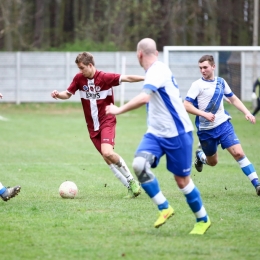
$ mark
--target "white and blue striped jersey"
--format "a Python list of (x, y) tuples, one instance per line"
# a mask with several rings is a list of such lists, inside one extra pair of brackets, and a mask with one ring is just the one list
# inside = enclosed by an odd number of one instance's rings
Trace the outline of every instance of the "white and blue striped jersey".
[(199, 116), (196, 116), (195, 124), (198, 130), (207, 130), (212, 129), (216, 127), (232, 117), (224, 110), (223, 100), (223, 96), (229, 97), (233, 96), (233, 93), (226, 81), (220, 77), (215, 77), (214, 80), (205, 80), (203, 77), (193, 82), (189, 90), (185, 99), (193, 104), (197, 108), (202, 111), (209, 112), (213, 113), (215, 115), (215, 119), (212, 123), (203, 117)]
[(151, 133), (159, 137), (171, 138), (194, 130), (193, 125), (186, 111), (181, 98), (179, 89), (176, 81), (172, 74), (171, 69), (163, 63), (157, 60), (146, 72), (144, 84), (142, 89), (151, 89), (153, 93), (147, 106), (148, 115), (147, 122), (148, 126), (147, 133)]

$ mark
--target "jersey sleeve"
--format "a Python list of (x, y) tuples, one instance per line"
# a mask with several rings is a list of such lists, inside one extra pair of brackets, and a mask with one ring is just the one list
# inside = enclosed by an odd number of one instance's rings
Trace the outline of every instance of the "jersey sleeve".
[(188, 90), (187, 94), (185, 98), (186, 101), (193, 103), (195, 99), (196, 99), (200, 92), (200, 88), (198, 84), (197, 85), (197, 81), (196, 81), (194, 82), (193, 82), (189, 90)]
[(75, 95), (75, 93), (79, 88), (78, 79), (79, 81), (78, 75), (78, 73), (73, 79), (73, 80), (70, 85), (67, 89), (67, 92), (71, 94)]
[(230, 97), (234, 95), (230, 87), (227, 82), (223, 79), (224, 89), (224, 94), (226, 97)]
[(120, 85), (121, 81), (121, 75), (116, 73), (103, 73), (102, 80), (107, 83), (105, 84), (111, 87), (117, 86)]

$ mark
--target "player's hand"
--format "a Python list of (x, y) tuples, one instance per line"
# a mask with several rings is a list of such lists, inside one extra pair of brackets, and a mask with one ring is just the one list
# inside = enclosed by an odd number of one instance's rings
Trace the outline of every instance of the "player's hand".
[(214, 122), (215, 118), (215, 115), (214, 114), (205, 112), (204, 116), (208, 121), (213, 122)]
[(0, 98), (2, 98), (3, 97), (1, 93), (0, 94)]
[(254, 92), (253, 92), (251, 97), (252, 97), (253, 100), (257, 99), (256, 93)]
[(255, 124), (256, 121), (255, 116), (254, 116), (250, 113), (245, 115), (246, 120), (250, 121), (251, 123)]
[(117, 115), (119, 112), (119, 107), (118, 107), (111, 103), (109, 106), (106, 106), (106, 114), (108, 114)]
[(57, 100), (59, 95), (59, 92), (56, 90), (54, 90), (51, 94), (52, 97)]

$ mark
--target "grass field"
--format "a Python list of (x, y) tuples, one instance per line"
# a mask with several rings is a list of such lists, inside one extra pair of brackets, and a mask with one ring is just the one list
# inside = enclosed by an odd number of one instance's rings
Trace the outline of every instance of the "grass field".
[[(201, 174), (192, 169), (192, 179), (200, 190), (205, 206), (211, 218), (212, 226), (204, 236), (188, 235), (196, 221), (177, 187), (172, 176), (165, 168), (165, 159), (161, 160), (160, 166), (154, 170), (162, 190), (177, 214), (159, 229), (152, 228), (157, 216), (157, 210), (144, 191), (139, 198), (128, 200), (123, 199), (127, 191), (113, 175), (93, 146), (89, 138), (80, 104), (61, 102), (53, 104), (25, 104), (17, 105), (0, 103), (0, 113), (7, 121), (0, 120), (0, 181), (7, 186), (21, 185), (22, 189), (19, 196), (7, 202), (0, 201), (0, 231), (1, 235), (0, 254), (1, 259), (125, 259), (175, 259), (179, 260), (200, 259), (228, 260), (259, 259), (260, 198), (256, 196), (254, 188), (228, 153), (219, 149), (219, 164), (215, 167), (205, 167)], [(117, 133), (115, 150), (124, 158), (130, 168), (135, 150), (146, 128), (145, 109), (139, 109), (118, 117)], [(260, 175), (259, 145), (260, 135), (259, 122), (255, 125), (248, 123), (242, 114), (230, 106), (225, 105), (233, 117), (232, 122), (248, 157)], [(66, 180), (73, 180), (79, 188), (79, 195), (73, 200), (62, 199), (58, 193), (59, 185)], [(197, 144), (197, 138), (194, 132), (194, 152)]]

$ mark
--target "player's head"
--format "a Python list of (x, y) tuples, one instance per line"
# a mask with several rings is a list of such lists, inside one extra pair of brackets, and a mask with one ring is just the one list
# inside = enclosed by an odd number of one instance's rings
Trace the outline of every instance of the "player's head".
[(199, 64), (200, 71), (204, 79), (209, 80), (213, 80), (214, 78), (214, 74), (215, 66), (214, 57), (211, 55), (205, 55), (201, 57), (198, 62)]
[(145, 67), (149, 66), (147, 65), (156, 60), (157, 60), (158, 54), (158, 53), (155, 41), (153, 39), (149, 38), (145, 38), (138, 42), (137, 47), (137, 55), (140, 65), (146, 69)]
[(88, 78), (93, 78), (96, 71), (95, 66), (94, 59), (92, 54), (87, 52), (84, 52), (77, 55), (75, 62), (77, 65), (79, 69), (84, 76)]
[(79, 54), (78, 55), (76, 58), (75, 62), (76, 64), (83, 63), (85, 65), (93, 64), (91, 65), (95, 66), (94, 58), (92, 54), (88, 52), (84, 52)]
[(211, 55), (203, 55), (199, 60), (198, 62), (201, 63), (205, 61), (208, 61), (211, 66), (215, 65), (214, 57)]

